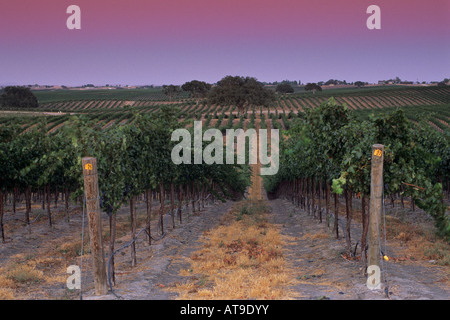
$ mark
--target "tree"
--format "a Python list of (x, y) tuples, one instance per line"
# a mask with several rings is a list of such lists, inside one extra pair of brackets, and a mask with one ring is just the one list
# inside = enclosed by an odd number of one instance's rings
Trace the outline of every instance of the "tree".
[(211, 88), (211, 85), (205, 82), (196, 80), (191, 80), (193, 81), (187, 82), (181, 86), (182, 90), (190, 92), (191, 96), (196, 99), (196, 104), (198, 105), (200, 99), (206, 97), (208, 93)]
[(313, 93), (314, 95), (316, 91), (322, 91), (321, 85), (320, 87), (318, 84), (314, 83), (307, 83), (304, 88), (306, 92), (307, 91), (313, 91)]
[(216, 86), (212, 89), (209, 95), (209, 101), (211, 104), (234, 105), (238, 108), (239, 113), (244, 110), (245, 107), (251, 107), (262, 106), (269, 107), (275, 100), (275, 95), (272, 90), (265, 88), (263, 84), (252, 77), (230, 76), (226, 76), (218, 82)]
[(29, 88), (17, 86), (8, 86), (4, 88), (4, 92), (1, 96), (0, 102), (3, 107), (9, 107), (30, 108), (34, 108), (38, 107), (38, 101), (36, 97)]
[(365, 84), (365, 83), (361, 81), (357, 81), (353, 83), (355, 84), (354, 85), (358, 87), (359, 88), (364, 86)]
[(164, 94), (168, 97), (170, 101), (173, 101), (174, 98), (180, 94), (181, 90), (179, 86), (173, 85), (163, 85), (163, 90)]
[(445, 87), (446, 85), (450, 85), (450, 79), (446, 78), (442, 81), (440, 82), (438, 82), (437, 86), (441, 87)]
[(284, 82), (276, 86), (276, 92), (281, 93), (292, 93), (294, 92), (294, 88), (288, 83)]

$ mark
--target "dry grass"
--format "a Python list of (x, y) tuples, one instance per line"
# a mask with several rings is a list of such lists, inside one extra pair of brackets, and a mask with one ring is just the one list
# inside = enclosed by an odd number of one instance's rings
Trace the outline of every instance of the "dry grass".
[[(48, 286), (65, 284), (67, 277), (66, 270), (69, 265), (73, 264), (75, 258), (79, 256), (81, 245), (78, 239), (65, 237), (57, 239), (48, 242), (47, 247), (28, 254), (22, 253), (13, 255), (4, 263), (0, 269), (0, 299), (21, 299), (50, 298), (49, 293), (40, 289), (43, 285)], [(89, 248), (88, 242), (85, 248), (85, 254)]]
[[(33, 236), (28, 236), (37, 246), (34, 250), (24, 247), (20, 254), (12, 254), (0, 264), (0, 299), (62, 299), (69, 298), (61, 287), (65, 288), (65, 283), (68, 276), (66, 270), (69, 265), (80, 265), (81, 237), (77, 230), (49, 240), (46, 214), (41, 208), (40, 204), (33, 204), (33, 217), (41, 212), (43, 213), (36, 222), (33, 228)], [(129, 214), (118, 216), (117, 223), (117, 238), (116, 247), (130, 238), (130, 222)], [(87, 272), (91, 265), (89, 258), (90, 247), (89, 240), (89, 234), (86, 226), (84, 237), (84, 246), (83, 251), (86, 261), (83, 272)], [(23, 228), (22, 222), (12, 221), (6, 225), (7, 235), (14, 239), (16, 231)], [(108, 247), (110, 235), (108, 223), (103, 223), (103, 230), (105, 253), (108, 252)], [(52, 216), (56, 222), (64, 219), (64, 209), (54, 209), (52, 204)], [(129, 256), (123, 259), (118, 259), (116, 265), (127, 271)], [(140, 210), (137, 219), (139, 227), (145, 223), (145, 215)], [(72, 208), (70, 216), (81, 215), (81, 210)], [(121, 260), (126, 261), (121, 264)], [(45, 286), (45, 290), (40, 289)]]
[(13, 263), (7, 267), (0, 269), (0, 300), (11, 300), (17, 298), (17, 290), (25, 286), (27, 287), (40, 282), (45, 281), (44, 273), (36, 268), (33, 264), (23, 263), (25, 264), (19, 264)]
[(177, 284), (173, 290), (179, 293), (179, 299), (290, 299), (294, 297), (293, 293), (286, 289), (291, 282), (290, 270), (283, 256), (282, 248), (286, 241), (275, 225), (268, 224), (265, 218), (267, 210), (263, 202), (255, 202), (236, 207), (234, 211), (227, 214), (224, 224), (211, 231), (204, 234), (204, 244), (202, 249), (193, 253), (190, 258), (192, 268), (182, 271), (181, 275), (191, 277), (184, 284)]
[(30, 284), (39, 282), (44, 279), (44, 273), (41, 271), (36, 269), (34, 265), (26, 264), (17, 265), (13, 264), (7, 272), (6, 278), (13, 281), (13, 283), (18, 284), (25, 284), (29, 285)]
[(324, 239), (328, 239), (329, 237), (329, 235), (325, 233), (321, 233), (309, 234), (307, 233), (300, 238), (303, 240), (307, 240)]
[(8, 275), (7, 271), (2, 268), (0, 268), (0, 300), (10, 300), (15, 299), (14, 288), (16, 288), (16, 284)]
[[(414, 218), (404, 219), (408, 209), (410, 211), (411, 204), (409, 199), (404, 198), (404, 208), (401, 208), (401, 202), (399, 198), (395, 200), (395, 209), (391, 209), (391, 199), (387, 200), (385, 206), (392, 211), (386, 215), (386, 231), (388, 246), (393, 247), (395, 258), (391, 261), (412, 261), (425, 260), (423, 261), (435, 260), (437, 265), (446, 266), (450, 266), (450, 245), (441, 239), (437, 238), (435, 234), (435, 230), (432, 224), (428, 225), (421, 223), (413, 223)], [(361, 209), (359, 203), (354, 203), (352, 218), (353, 222), (362, 223)], [(341, 201), (340, 206), (340, 212), (345, 212), (345, 206)], [(318, 239), (313, 236), (306, 235), (302, 238)], [(398, 218), (390, 213), (399, 214)], [(319, 239), (322, 237), (317, 235)]]
[(418, 226), (401, 220), (395, 217), (387, 216), (386, 219), (386, 231), (388, 243), (394, 250), (399, 260), (404, 261), (431, 260), (435, 260), (438, 265), (446, 266), (450, 266), (450, 245), (442, 239), (436, 238), (433, 231), (429, 232), (425, 231)]
[[(67, 242), (66, 242), (58, 246), (58, 251), (67, 259), (73, 259), (80, 256), (81, 252), (81, 241), (77, 239), (78, 240)], [(82, 241), (84, 242), (83, 249), (83, 254), (88, 254), (90, 249), (89, 248), (89, 239)]]

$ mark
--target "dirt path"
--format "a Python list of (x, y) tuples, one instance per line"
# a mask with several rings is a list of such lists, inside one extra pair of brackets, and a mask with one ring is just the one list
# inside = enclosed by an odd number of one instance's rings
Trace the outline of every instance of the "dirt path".
[[(336, 240), (326, 226), (325, 222), (321, 224), (314, 218), (285, 200), (277, 199), (270, 201), (262, 201), (271, 207), (271, 212), (268, 216), (268, 222), (276, 227), (282, 235), (289, 239), (283, 248), (283, 255), (289, 270), (289, 284), (285, 289), (296, 299), (368, 300), (377, 299), (386, 299), (384, 290), (372, 291), (368, 290), (365, 284), (366, 280), (360, 262), (356, 260), (348, 260), (342, 256), (346, 246), (344, 238)], [(211, 244), (205, 244), (205, 239), (222, 224), (221, 219), (237, 203), (227, 202), (216, 207), (212, 207), (197, 216), (192, 216), (182, 228), (176, 229), (161, 242), (153, 245), (151, 249), (152, 255), (142, 261), (140, 266), (128, 275), (123, 275), (114, 290), (117, 294), (126, 299), (177, 299), (179, 296), (174, 288), (187, 281), (202, 282), (200, 275), (187, 275), (182, 273), (192, 267), (194, 258), (202, 250), (208, 249)], [(390, 299), (450, 299), (448, 283), (448, 268), (428, 265), (421, 263), (393, 262), (388, 264), (387, 275)], [(214, 283), (208, 277), (208, 283), (203, 284), (207, 290), (213, 290)], [(112, 299), (116, 297), (110, 295), (101, 299)], [(91, 295), (92, 300), (97, 298)]]
[[(67, 223), (64, 217), (64, 210), (60, 207), (53, 210), (53, 228), (47, 227), (46, 212), (34, 204), (31, 219), (39, 218), (31, 225), (31, 234), (22, 222), (24, 213), (22, 204), (14, 215), (8, 210), (6, 216), (6, 243), (0, 243), (0, 299), (57, 299), (79, 299), (80, 290), (67, 290), (66, 282), (68, 275), (66, 271), (69, 265), (81, 265), (80, 253), (81, 249), (82, 212), (80, 207), (71, 207), (71, 222)], [(176, 222), (176, 228), (172, 229), (169, 215), (165, 215), (166, 236), (162, 240), (152, 242), (150, 247), (144, 234), (137, 240), (137, 251), (138, 267), (131, 268), (130, 249), (126, 248), (118, 253), (115, 258), (117, 287), (119, 291), (121, 287), (131, 291), (136, 287), (133, 279), (143, 275), (142, 271), (148, 272), (143, 276), (158, 281), (161, 274), (163, 278), (168, 274), (178, 274), (170, 271), (181, 255), (190, 253), (189, 245), (193, 244), (197, 245), (196, 240), (204, 231), (212, 227), (220, 215), (227, 212), (232, 202), (207, 204), (204, 211), (193, 214), (190, 208), (183, 213), (183, 223)], [(92, 260), (89, 253), (89, 239), (85, 233), (82, 275), (83, 299), (93, 295)], [(125, 205), (117, 214), (117, 230), (116, 249), (130, 241), (129, 210)], [(102, 214), (103, 235), (105, 255), (108, 256), (109, 224), (106, 214)], [(140, 229), (145, 223), (146, 215), (145, 203), (137, 203), (137, 220)], [(150, 296), (162, 299), (169, 299), (168, 293), (149, 290), (142, 295), (143, 299)], [(152, 237), (159, 238), (156, 217), (152, 223)], [(155, 200), (153, 212), (157, 212)], [(84, 232), (87, 233), (87, 221)]]
[[(267, 216), (267, 227), (273, 226), (283, 236), (289, 239), (282, 247), (287, 271), (282, 274), (288, 278), (286, 290), (295, 293), (289, 296), (299, 299), (386, 299), (382, 291), (369, 291), (365, 284), (366, 279), (359, 261), (345, 259), (342, 255), (346, 249), (345, 238), (336, 240), (324, 223), (320, 224), (316, 219), (286, 200), (278, 199), (269, 201), (262, 199), (263, 203), (271, 208)], [(209, 248), (206, 240), (219, 228), (223, 226), (224, 219), (230, 211), (241, 203), (228, 201), (211, 206), (196, 214), (189, 213), (175, 229), (167, 228), (167, 236), (149, 246), (144, 236), (137, 242), (138, 266), (131, 269), (128, 248), (119, 254), (116, 261), (117, 281), (114, 292), (126, 299), (176, 299), (180, 297), (174, 289), (177, 285), (186, 281), (204, 281), (182, 272), (191, 269), (195, 253)], [(70, 225), (63, 221), (63, 212), (58, 210), (54, 217), (55, 228), (49, 229), (46, 225), (45, 215), (32, 227), (33, 231), (30, 235), (19, 222), (15, 222), (17, 230), (8, 230), (8, 242), (0, 247), (0, 268), (11, 270), (28, 266), (23, 271), (29, 276), (35, 275), (38, 281), (27, 282), (7, 290), (4, 297), (23, 299), (79, 299), (79, 292), (69, 292), (65, 286), (66, 269), (69, 264), (79, 264), (81, 211), (73, 212)], [(391, 259), (387, 266), (387, 271), (390, 299), (450, 299), (449, 267), (439, 266), (426, 260), (396, 259), (406, 256), (404, 250), (415, 243), (405, 243), (390, 241), (387, 246)], [(129, 241), (126, 207), (120, 215), (121, 225), (117, 247)], [(88, 272), (83, 275), (85, 286), (83, 292), (84, 299), (99, 299), (93, 294), (92, 275)], [(251, 191), (251, 196), (265, 196), (261, 185)], [(355, 220), (352, 225), (352, 235), (356, 240), (360, 226)], [(91, 262), (88, 253), (84, 259), (84, 268), (90, 269)], [(113, 294), (99, 298), (101, 299), (117, 299)], [(8, 283), (0, 283), (0, 292)], [(88, 239), (85, 239), (85, 250), (88, 250)], [(104, 221), (105, 230), (108, 221)], [(170, 226), (167, 220), (164, 225)], [(208, 287), (212, 283), (204, 283)]]
[[(114, 288), (114, 293), (124, 299), (143, 300), (164, 300), (176, 298), (176, 294), (164, 289), (172, 287), (184, 279), (184, 277), (180, 275), (180, 271), (189, 267), (188, 259), (194, 251), (198, 250), (202, 244), (199, 240), (205, 231), (212, 229), (219, 223), (220, 217), (228, 211), (233, 203), (229, 201), (225, 203), (219, 203), (213, 206), (207, 208), (203, 211), (185, 218), (183, 224), (177, 228), (169, 230), (167, 236), (149, 246), (142, 240), (137, 243), (137, 251), (141, 256), (141, 260), (136, 268), (131, 268), (123, 269), (119, 273), (116, 285)], [(94, 292), (91, 290), (85, 293), (85, 299), (116, 299), (115, 295), (110, 295), (99, 297), (94, 296)]]
[[(287, 246), (287, 258), (297, 271), (295, 276), (298, 281), (293, 288), (305, 299), (316, 299), (320, 298), (339, 299), (386, 299), (382, 291), (369, 291), (365, 284), (366, 278), (363, 274), (360, 262), (348, 260), (342, 257), (346, 247), (344, 238), (336, 240), (324, 223), (320, 224), (318, 220), (296, 207), (286, 200), (277, 199), (270, 202), (273, 212), (271, 216), (271, 222), (282, 226), (280, 233), (291, 236), (297, 240)], [(441, 267), (426, 263), (417, 262), (413, 263), (397, 261), (387, 263), (387, 276), (390, 299), (450, 299), (450, 288), (448, 284), (449, 278), (448, 267)], [(388, 245), (388, 252), (393, 251)]]
[[(326, 222), (321, 224), (316, 219), (286, 200), (278, 199), (269, 201), (265, 199), (265, 193), (260, 180), (249, 194), (270, 208), (263, 223), (255, 229), (257, 233), (276, 232), (285, 240), (281, 246), (284, 269), (280, 274), (286, 295), (282, 291), (279, 296), (300, 299), (386, 299), (383, 291), (369, 291), (365, 285), (366, 279), (359, 261), (346, 259), (343, 255), (346, 245), (344, 238), (336, 239), (326, 226)], [(218, 231), (229, 223), (233, 226), (241, 227), (236, 222), (236, 208), (247, 201), (237, 202), (230, 201), (209, 206), (195, 214), (187, 213), (181, 226), (178, 222), (174, 230), (166, 220), (167, 236), (149, 246), (144, 236), (137, 241), (138, 266), (131, 268), (128, 248), (118, 254), (116, 263), (117, 279), (114, 292), (125, 299), (172, 300), (180, 297), (175, 287), (190, 280), (194, 285), (212, 291), (214, 286), (212, 276), (203, 278), (189, 273), (200, 254), (222, 247), (226, 248), (236, 244), (235, 239), (245, 239), (247, 229), (235, 230), (235, 234), (223, 238), (224, 246), (209, 240), (217, 239)], [(55, 214), (55, 227), (49, 229), (46, 225), (45, 215), (32, 227), (33, 231), (30, 235), (19, 222), (14, 222), (15, 228), (8, 231), (8, 242), (0, 246), (0, 267), (3, 271), (22, 270), (25, 275), (36, 277), (15, 286), (6, 278), (0, 278), (0, 292), (11, 285), (3, 294), (15, 299), (79, 299), (79, 292), (69, 292), (65, 286), (67, 265), (79, 263), (81, 213), (79, 209), (72, 213), (71, 223), (67, 224), (63, 219), (63, 212), (59, 210)], [(450, 275), (448, 266), (440, 266), (424, 259), (401, 259), (409, 247), (416, 245), (411, 239), (407, 242), (388, 241), (388, 251), (391, 259), (387, 266), (387, 276), (390, 299), (450, 299)], [(129, 241), (128, 213), (125, 207), (119, 215), (121, 223), (118, 234), (117, 247)], [(84, 282), (83, 299), (117, 299), (113, 294), (101, 297), (94, 296), (90, 271), (83, 275)], [(91, 263), (88, 251), (88, 238), (85, 249), (84, 268), (90, 269)], [(360, 227), (355, 220), (352, 225), (352, 235), (356, 240)], [(220, 267), (222, 274), (240, 269), (228, 260), (233, 268)], [(261, 248), (255, 242), (256, 256)], [(140, 220), (145, 219), (145, 215), (139, 214)], [(255, 260), (245, 261), (251, 265)], [(103, 221), (106, 230), (107, 221)], [(261, 178), (255, 174), (254, 179)], [(268, 280), (262, 276), (261, 281)], [(7, 225), (14, 224), (12, 220)], [(259, 266), (253, 266), (259, 271)]]
[[(263, 199), (263, 195), (262, 178), (260, 175), (261, 168), (261, 164), (259, 160), (259, 142), (257, 148), (251, 151), (254, 157), (258, 160), (256, 164), (251, 164), (252, 174), (251, 178), (252, 184), (249, 188), (248, 195), (249, 199), (256, 201)], [(259, 132), (260, 126), (260, 120), (255, 121), (255, 128), (256, 132)], [(270, 131), (267, 138), (270, 142)]]

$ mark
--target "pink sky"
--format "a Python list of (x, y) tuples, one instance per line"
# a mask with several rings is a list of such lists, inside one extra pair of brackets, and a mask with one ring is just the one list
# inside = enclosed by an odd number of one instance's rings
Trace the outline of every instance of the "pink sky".
[[(0, 2), (0, 84), (9, 83), (25, 84), (38, 83), (77, 85), (87, 83), (103, 84), (107, 83), (144, 84), (182, 83), (194, 79), (215, 82), (227, 74), (256, 76), (261, 81), (291, 80), (314, 81), (337, 79), (373, 81), (395, 77), (411, 80), (440, 80), (450, 76), (450, 0), (378, 0), (374, 1), (358, 0), (157, 0), (70, 0), (16, 0)], [(81, 30), (67, 30), (66, 25), (66, 9), (71, 3), (81, 7)], [(371, 3), (381, 7), (381, 30), (367, 30), (366, 25), (366, 9)]]

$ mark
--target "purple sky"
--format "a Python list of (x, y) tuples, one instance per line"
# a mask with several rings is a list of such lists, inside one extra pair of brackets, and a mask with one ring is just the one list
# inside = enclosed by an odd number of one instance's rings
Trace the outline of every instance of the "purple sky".
[[(450, 76), (450, 0), (379, 0), (375, 1), (359, 0), (310, 1), (296, 0), (135, 0), (131, 1), (117, 0), (76, 1), (58, 0), (16, 0), (1, 2), (0, 7), (0, 84), (35, 84), (79, 85), (89, 83), (102, 84), (180, 84), (193, 79), (216, 82), (226, 75), (253, 76), (262, 81), (300, 80), (304, 83), (333, 79), (374, 82), (399, 76), (403, 80), (438, 81)], [(81, 30), (67, 30), (66, 25), (66, 7), (75, 3), (81, 7)], [(371, 3), (381, 7), (381, 30), (368, 30), (366, 9)]]

